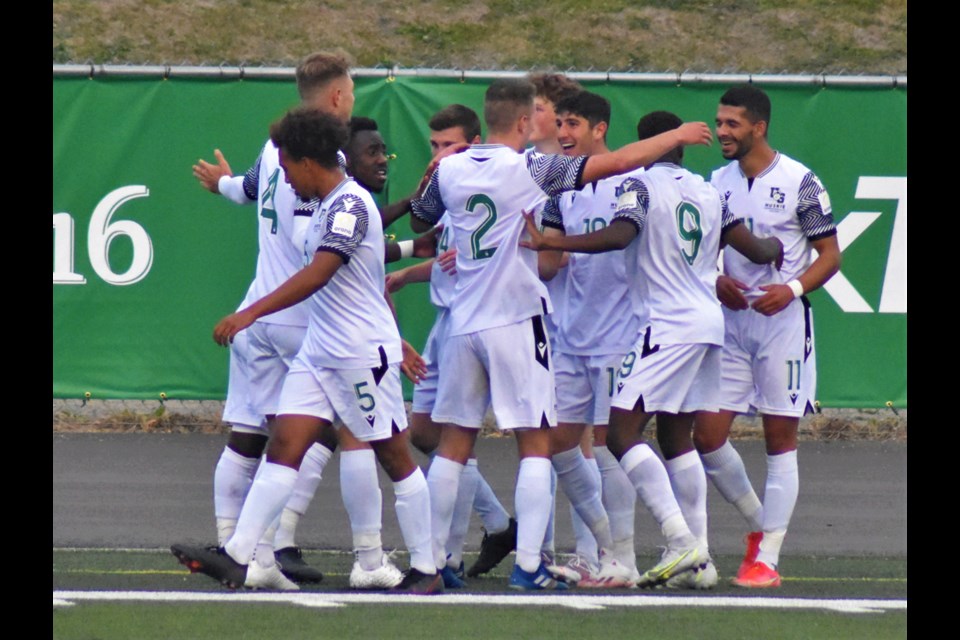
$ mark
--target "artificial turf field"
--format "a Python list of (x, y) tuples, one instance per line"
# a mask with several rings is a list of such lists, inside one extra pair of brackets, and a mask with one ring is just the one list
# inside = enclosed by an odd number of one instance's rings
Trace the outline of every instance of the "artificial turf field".
[[(53, 637), (59, 639), (296, 638), (513, 638), (703, 638), (904, 638), (907, 634), (907, 561), (905, 557), (824, 557), (784, 556), (781, 566), (785, 576), (780, 589), (747, 591), (728, 585), (741, 559), (733, 556), (714, 556), (722, 580), (716, 589), (706, 592), (659, 590), (572, 590), (554, 595), (510, 592), (506, 587), (507, 572), (512, 566), (512, 556), (490, 575), (468, 581), (468, 588), (439, 596), (416, 596), (347, 590), (347, 581), (352, 555), (340, 552), (303, 552), (306, 560), (326, 573), (322, 583), (295, 593), (231, 592), (204, 575), (191, 575), (166, 550), (109, 550), (55, 549), (53, 553)], [(638, 556), (640, 570), (655, 563), (654, 556)], [(406, 556), (397, 554), (397, 565), (406, 567)], [(466, 554), (468, 567), (476, 554)]]

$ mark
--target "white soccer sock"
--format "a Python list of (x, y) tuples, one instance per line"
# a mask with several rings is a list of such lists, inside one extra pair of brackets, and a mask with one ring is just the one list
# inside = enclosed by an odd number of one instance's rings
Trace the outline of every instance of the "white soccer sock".
[(296, 528), (300, 518), (306, 511), (322, 478), (322, 472), (334, 453), (325, 446), (315, 442), (307, 451), (301, 463), (293, 493), (285, 506), (275, 537), (275, 548), (280, 549), (296, 546), (295, 538)]
[(645, 442), (632, 447), (622, 456), (620, 463), (635, 488), (640, 499), (645, 504), (659, 524), (662, 532), (670, 546), (683, 547), (692, 546), (696, 541), (685, 522), (679, 505), (673, 493), (668, 475), (661, 460)]
[(469, 459), (461, 475), (451, 525), (449, 537), (446, 546), (446, 564), (455, 569), (459, 568), (462, 558), (464, 544), (469, 528), (474, 499), (477, 492), (480, 476), (476, 459)]
[(762, 528), (764, 534), (757, 559), (773, 567), (778, 566), (780, 547), (787, 529), (797, 500), (799, 486), (797, 450), (780, 454), (767, 456), (767, 476), (764, 497), (764, 517)]
[(606, 446), (595, 446), (593, 450), (602, 480), (602, 500), (610, 521), (614, 557), (629, 568), (635, 567), (636, 561), (634, 542), (636, 491), (631, 482), (615, 457)]
[(252, 560), (256, 560), (263, 568), (269, 568), (275, 564), (274, 543), (280, 521), (279, 517), (274, 520), (261, 537), (255, 549)]
[(240, 454), (225, 446), (215, 469), (214, 480), (214, 502), (218, 536), (218, 545), (222, 546), (232, 535), (257, 468), (261, 457), (249, 458)]
[(477, 488), (473, 502), (473, 508), (480, 518), (484, 528), (489, 533), (498, 533), (508, 529), (510, 516), (500, 502), (490, 486), (477, 468), (478, 479)]
[(570, 501), (571, 505), (581, 517), (596, 539), (596, 544), (605, 549), (611, 549), (613, 545), (609, 520), (603, 507), (600, 495), (601, 482), (595, 461), (591, 465), (584, 456), (579, 445), (571, 449), (552, 456), (553, 467), (557, 473), (558, 481)]
[(575, 536), (576, 554), (584, 559), (593, 567), (599, 566), (599, 549), (597, 545), (596, 539), (590, 529), (579, 515), (574, 507), (571, 503), (569, 506), (573, 531)]
[(725, 499), (736, 507), (747, 521), (752, 531), (760, 531), (763, 520), (763, 507), (752, 486), (748, 477), (741, 456), (727, 439), (721, 447), (714, 451), (701, 456), (705, 472)]
[(541, 561), (540, 554), (541, 543), (544, 539), (550, 512), (551, 502), (549, 492), (551, 469), (550, 459), (537, 457), (529, 457), (521, 459), (518, 472), (514, 504), (518, 525), (516, 562), (524, 571), (531, 572), (538, 570)]
[(430, 517), (432, 529), (434, 569), (444, 568), (446, 561), (446, 547), (450, 534), (450, 530), (462, 473), (464, 465), (438, 455), (433, 460), (429, 468), (427, 480), (431, 510)]
[(404, 542), (410, 554), (410, 566), (426, 574), (434, 574), (437, 568), (434, 564), (432, 550), (430, 512), (430, 495), (426, 480), (420, 468), (416, 466), (414, 470), (407, 478), (393, 484), (396, 499), (395, 506), (398, 521)]
[(380, 567), (383, 553), (381, 540), (382, 510), (382, 495), (377, 474), (375, 453), (368, 449), (341, 451), (340, 462), (340, 484), (342, 499), (350, 521), (356, 558), (364, 570), (371, 571)]
[(549, 499), (550, 509), (546, 528), (540, 550), (551, 558), (555, 558), (555, 512), (556, 506), (557, 474), (553, 469), (551, 463), (550, 478), (550, 494)]
[(692, 450), (675, 458), (665, 460), (665, 464), (673, 491), (680, 507), (684, 518), (692, 533), (703, 546), (707, 547), (707, 510), (706, 505), (707, 493), (706, 478), (700, 458), (696, 451)]
[(297, 470), (278, 464), (264, 461), (244, 503), (234, 534), (224, 546), (229, 555), (240, 564), (249, 564), (253, 556), (256, 546), (264, 534), (281, 512), (292, 491), (297, 475)]

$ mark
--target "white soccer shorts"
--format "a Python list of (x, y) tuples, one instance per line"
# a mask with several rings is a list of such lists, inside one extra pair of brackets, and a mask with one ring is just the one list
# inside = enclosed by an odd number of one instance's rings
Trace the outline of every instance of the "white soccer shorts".
[(608, 424), (610, 403), (616, 388), (617, 376), (624, 358), (623, 354), (585, 356), (554, 352), (558, 421), (562, 423), (585, 424), (604, 426)]
[(244, 332), (248, 334), (248, 346), (246, 362), (250, 387), (250, 405), (253, 410), (264, 415), (276, 415), (281, 390), (287, 373), (302, 344), (306, 331), (306, 327), (302, 327), (256, 322)]
[(520, 322), (468, 334), (450, 337), (444, 348), (441, 369), (444, 373), (440, 380), (436, 404), (432, 416), (433, 422), (454, 424), (463, 427), (479, 429), (488, 408), (492, 405), (498, 429), (539, 428), (545, 419), (550, 427), (556, 426), (555, 383), (547, 335), (540, 315)]
[(427, 374), (413, 389), (412, 412), (417, 413), (431, 413), (435, 407), (439, 380), (439, 366), (443, 348), (448, 338), (450, 313), (448, 309), (442, 307), (438, 312), (435, 322), (428, 337), (423, 351), (421, 355), (426, 362)]
[(266, 423), (263, 415), (254, 411), (250, 404), (250, 386), (245, 360), (249, 351), (248, 344), (248, 336), (246, 331), (241, 331), (235, 338), (230, 348), (229, 363), (229, 373), (227, 394), (222, 415), (222, 421), (232, 425), (232, 430), (237, 432), (268, 435)]
[(408, 426), (402, 394), (399, 362), (372, 369), (331, 369), (311, 366), (303, 357), (298, 357), (294, 361), (286, 377), (280, 397), (278, 415), (304, 415), (313, 416), (333, 423), (337, 415), (358, 440), (366, 442), (390, 439), (394, 430), (403, 431)]
[(724, 308), (725, 338), (721, 368), (722, 409), (743, 413), (758, 413), (778, 416), (799, 417), (813, 411), (816, 389), (816, 370), (812, 311), (805, 297), (800, 297), (774, 316), (767, 317), (752, 310), (734, 311)]
[(700, 411), (717, 411), (719, 407), (719, 390), (721, 347), (717, 345), (702, 344), (657, 345), (648, 327), (642, 338), (623, 359), (618, 373), (617, 390), (611, 402), (611, 406), (631, 412), (641, 399), (645, 413), (665, 412), (673, 414)]

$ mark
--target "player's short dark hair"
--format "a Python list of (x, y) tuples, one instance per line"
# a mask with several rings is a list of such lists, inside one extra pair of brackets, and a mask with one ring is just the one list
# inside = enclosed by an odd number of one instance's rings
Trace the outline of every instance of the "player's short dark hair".
[(555, 105), (568, 96), (583, 90), (580, 84), (563, 74), (555, 73), (537, 73), (528, 75), (528, 79), (533, 83), (536, 88), (536, 96), (548, 100)]
[[(644, 140), (675, 129), (684, 123), (676, 114), (665, 111), (654, 111), (645, 115), (638, 121), (637, 128), (638, 140)], [(672, 162), (676, 164), (681, 164), (683, 155), (683, 146), (678, 146), (657, 160), (659, 161)]]
[(370, 118), (361, 116), (352, 116), (349, 122), (349, 131), (351, 140), (357, 133), (364, 131), (378, 131), (378, 125), (376, 121)]
[(765, 121), (769, 127), (771, 113), (771, 103), (767, 94), (753, 84), (742, 84), (730, 88), (720, 98), (720, 105), (739, 107), (743, 107), (752, 122)]
[(315, 109), (304, 107), (299, 107), (290, 111), (270, 126), (270, 138), (276, 147), (295, 160), (310, 158), (326, 169), (333, 169), (339, 166), (338, 151), (348, 140), (348, 129), (338, 118)]
[(495, 80), (488, 88), (485, 94), (484, 109), (484, 118), (488, 128), (488, 132), (503, 132), (509, 129), (523, 113), (528, 112), (532, 107), (535, 91), (534, 84), (524, 79), (509, 78)]
[(320, 52), (315, 52), (302, 59), (298, 65), (295, 72), (298, 91), (302, 99), (306, 99), (316, 91), (323, 88), (332, 80), (348, 76), (350, 71), (350, 62), (346, 54), (342, 53)]
[(567, 113), (584, 118), (589, 122), (590, 126), (594, 127), (601, 122), (609, 124), (611, 115), (611, 105), (607, 99), (597, 94), (587, 91), (581, 91), (562, 99), (553, 106), (558, 116), (563, 113)]
[(461, 127), (466, 141), (470, 142), (480, 135), (481, 127), (479, 118), (475, 111), (461, 104), (452, 104), (445, 107), (433, 115), (429, 121), (428, 126), (433, 131), (441, 131), (455, 127)]

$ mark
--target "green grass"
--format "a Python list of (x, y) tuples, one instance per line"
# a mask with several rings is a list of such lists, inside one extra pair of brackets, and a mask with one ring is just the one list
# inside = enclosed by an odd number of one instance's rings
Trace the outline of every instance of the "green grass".
[(517, 67), (674, 71), (902, 74), (907, 69), (906, 0), (619, 0), (536, 2), (532, 0), (481, 0), (477, 2), (374, 0), (364, 3), (299, 0), (140, 0), (53, 0), (53, 62), (294, 65), (301, 56), (318, 49), (345, 48), (360, 66), (391, 65), (493, 69)]
[[(169, 553), (152, 551), (89, 551), (55, 550), (53, 556), (54, 591), (143, 591), (212, 593), (227, 597), (227, 602), (208, 603), (176, 602), (169, 603), (75, 600), (73, 606), (54, 607), (54, 638), (266, 638), (422, 638), (441, 629), (443, 638), (589, 638), (609, 634), (616, 636), (742, 638), (756, 630), (766, 630), (758, 636), (785, 638), (901, 638), (906, 636), (906, 610), (847, 613), (818, 609), (774, 609), (692, 606), (649, 606), (651, 596), (694, 597), (698, 603), (710, 604), (709, 599), (737, 597), (740, 604), (751, 598), (856, 599), (906, 599), (906, 558), (866, 557), (785, 557), (781, 566), (786, 575), (783, 586), (775, 591), (743, 592), (723, 582), (709, 593), (610, 591), (604, 595), (624, 596), (598, 610), (580, 610), (554, 605), (491, 605), (350, 603), (318, 608), (288, 603), (241, 602), (245, 596), (231, 593), (205, 576), (188, 574)], [(305, 588), (303, 592), (326, 594), (348, 593), (347, 578), (352, 556), (341, 552), (305, 552), (306, 560), (326, 572), (324, 583)], [(499, 597), (510, 592), (505, 588), (509, 558), (491, 576), (469, 581), (467, 593)], [(733, 574), (740, 558), (722, 555), (716, 559), (722, 577)], [(653, 563), (654, 557), (640, 556), (640, 567)], [(626, 606), (627, 601), (648, 606)]]

